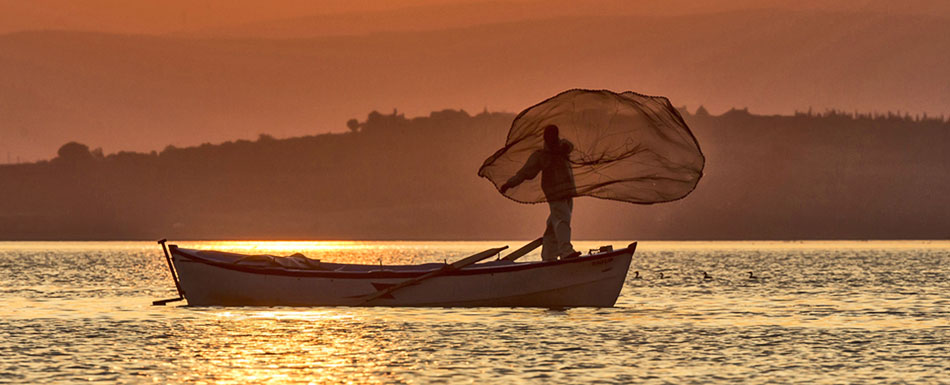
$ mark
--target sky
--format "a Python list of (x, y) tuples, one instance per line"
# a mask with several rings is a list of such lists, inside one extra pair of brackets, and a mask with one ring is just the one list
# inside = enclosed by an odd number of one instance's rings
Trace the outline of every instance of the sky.
[[(757, 8), (780, 8), (804, 10), (892, 12), (946, 16), (950, 6), (946, 2), (937, 0), (912, 0), (899, 2), (864, 0), (837, 2), (810, 0), (791, 2), (775, 0), (716, 0), (700, 2), (677, 0), (659, 2), (638, 0), (596, 0), (584, 2), (558, 0), (548, 1), (519, 0), (515, 1), (471, 0), (324, 0), (320, 1), (298, 0), (138, 0), (134, 1), (118, 0), (0, 0), (0, 33), (49, 29), (93, 31), (120, 33), (163, 34), (219, 28), (320, 15), (357, 14), (411, 8), (442, 7), (462, 5), (478, 5), (483, 8), (496, 8), (495, 13), (503, 13), (523, 18), (570, 14), (624, 14), (633, 13), (663, 15), (726, 11)], [(440, 14), (434, 13), (429, 17), (438, 18)]]
[(0, 82), (0, 161), (51, 159), (62, 144), (75, 140), (107, 152), (160, 150), (168, 145), (185, 146), (270, 135), (286, 137), (345, 131), (348, 118), (362, 119), (372, 110), (422, 116), (445, 108), (515, 112), (568, 88), (602, 88), (668, 96), (676, 104), (721, 113), (733, 108), (748, 108), (754, 113), (789, 114), (806, 109), (948, 114), (950, 53), (946, 52), (950, 3), (943, 1), (852, 1), (848, 2), (753, 0), (683, 1), (544, 1), (358, 0), (354, 1), (116, 0), (0, 0), (0, 70), (7, 75)]

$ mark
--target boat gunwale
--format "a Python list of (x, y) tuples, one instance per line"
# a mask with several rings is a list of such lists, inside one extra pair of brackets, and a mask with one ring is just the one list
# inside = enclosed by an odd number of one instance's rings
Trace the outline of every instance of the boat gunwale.
[[(355, 271), (317, 270), (293, 270), (277, 268), (250, 266), (241, 266), (210, 260), (181, 250), (175, 245), (168, 245), (171, 253), (193, 261), (229, 270), (255, 274), (300, 277), (357, 279), (414, 278), (438, 269), (404, 271), (382, 270)], [(494, 266), (473, 266), (445, 273), (441, 276), (458, 276), (502, 273), (592, 261), (630, 253), (631, 259), (636, 250), (636, 241), (624, 248), (605, 253), (586, 255), (564, 260), (514, 263)], [(200, 251), (196, 249), (185, 249)]]

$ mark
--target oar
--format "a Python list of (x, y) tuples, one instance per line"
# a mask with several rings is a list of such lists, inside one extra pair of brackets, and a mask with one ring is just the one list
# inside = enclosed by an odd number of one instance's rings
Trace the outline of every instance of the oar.
[(439, 269), (411, 279), (407, 280), (386, 288), (369, 295), (361, 301), (358, 305), (362, 305), (379, 298), (390, 294), (405, 287), (417, 284), (425, 280), (445, 274), (450, 272), (455, 271), (493, 256), (509, 247), (504, 245), (504, 247), (489, 249), (444, 266)]
[(529, 253), (538, 247), (542, 244), (543, 238), (539, 238), (514, 251), (501, 259), (507, 261), (512, 261), (512, 262)]
[(159, 300), (153, 301), (152, 306), (163, 306), (168, 303), (178, 301), (185, 299), (183, 291), (180, 284), (170, 256), (166, 245), (167, 239), (164, 238), (156, 242), (162, 245), (165, 257), (179, 296), (178, 298)]

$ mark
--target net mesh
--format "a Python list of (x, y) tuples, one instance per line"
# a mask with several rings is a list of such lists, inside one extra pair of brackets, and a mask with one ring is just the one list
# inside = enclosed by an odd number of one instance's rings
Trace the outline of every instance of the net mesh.
[[(490, 180), (507, 198), (524, 203), (538, 203), (571, 197), (586, 196), (642, 204), (665, 202), (683, 198), (695, 188), (702, 175), (704, 157), (696, 140), (679, 113), (665, 97), (646, 96), (632, 92), (616, 93), (604, 90), (575, 90), (566, 91), (521, 112), (513, 121), (505, 146), (485, 160), (477, 174)], [(559, 140), (545, 144), (544, 132), (548, 125), (558, 126)]]

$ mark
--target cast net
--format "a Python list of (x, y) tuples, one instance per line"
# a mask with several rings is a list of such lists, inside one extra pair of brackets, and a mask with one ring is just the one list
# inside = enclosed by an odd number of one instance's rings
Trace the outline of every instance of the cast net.
[[(679, 113), (665, 97), (647, 96), (628, 91), (620, 94), (604, 90), (575, 90), (566, 91), (525, 110), (514, 119), (504, 147), (484, 161), (478, 174), (488, 179), (509, 198), (522, 203), (537, 203), (569, 197), (586, 196), (642, 204), (665, 202), (683, 198), (695, 188), (702, 175), (704, 157), (696, 140)], [(545, 146), (544, 131), (550, 125), (558, 126), (559, 145)]]

